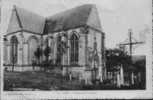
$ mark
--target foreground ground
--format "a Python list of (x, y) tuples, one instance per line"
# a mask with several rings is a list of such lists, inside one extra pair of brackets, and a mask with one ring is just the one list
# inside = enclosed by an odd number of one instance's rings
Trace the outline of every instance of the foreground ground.
[(99, 85), (86, 85), (82, 82), (76, 79), (70, 80), (65, 77), (62, 77), (61, 72), (56, 72), (55, 74), (55, 71), (46, 72), (40, 71), (34, 72), (29, 71), (25, 72), (4, 72), (4, 90), (10, 90), (8, 91), (17, 90), (99, 90), (121, 89), (138, 89), (138, 87), (124, 87), (118, 88), (112, 85), (101, 84)]
[(67, 90), (76, 89), (80, 89), (81, 83), (77, 80), (74, 79), (71, 81), (62, 76), (60, 73), (44, 72), (38, 71), (40, 72), (36, 71), (38, 72), (5, 72), (4, 79), (4, 89), (7, 90), (12, 90), (12, 88), (28, 88), (44, 90), (65, 90), (69, 89)]

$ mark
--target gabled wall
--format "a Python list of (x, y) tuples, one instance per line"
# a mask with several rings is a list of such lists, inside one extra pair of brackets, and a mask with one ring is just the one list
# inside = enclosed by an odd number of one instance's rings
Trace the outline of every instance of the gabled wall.
[(10, 22), (8, 28), (7, 33), (10, 33), (15, 32), (21, 30), (21, 26), (19, 24), (19, 19), (18, 18), (15, 10), (13, 10), (12, 13), (10, 20)]

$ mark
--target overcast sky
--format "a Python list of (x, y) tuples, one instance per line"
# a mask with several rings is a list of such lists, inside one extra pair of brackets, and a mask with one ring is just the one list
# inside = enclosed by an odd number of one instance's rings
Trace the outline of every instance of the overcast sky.
[[(132, 28), (134, 35), (134, 37), (138, 40), (140, 39), (139, 34), (143, 30), (148, 27), (151, 31), (151, 27), (152, 9), (152, 4), (151, 0), (5, 0), (4, 4), (6, 9), (7, 8), (10, 9), (11, 5), (15, 4), (20, 7), (25, 8), (28, 10), (32, 10), (30, 11), (37, 13), (42, 16), (50, 16), (56, 13), (58, 13), (67, 9), (69, 9), (79, 5), (86, 4), (96, 4), (99, 14), (102, 27), (103, 30), (106, 34), (106, 47), (108, 48), (112, 48), (116, 46), (116, 44), (117, 44), (123, 41), (127, 38), (129, 28)], [(8, 17), (9, 15), (10, 14), (7, 15), (8, 12), (4, 12)], [(5, 20), (5, 23), (7, 23), (7, 20)], [(6, 18), (5, 16), (4, 20)], [(147, 34), (147, 33), (148, 32), (144, 33)]]

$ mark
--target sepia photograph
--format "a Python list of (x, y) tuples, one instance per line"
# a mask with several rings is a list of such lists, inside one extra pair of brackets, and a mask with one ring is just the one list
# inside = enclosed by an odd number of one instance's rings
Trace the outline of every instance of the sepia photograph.
[(76, 91), (113, 91), (118, 91), (143, 90), (143, 91), (147, 90), (147, 70), (152, 70), (150, 66), (151, 54), (152, 49), (150, 44), (152, 40), (151, 36), (152, 32), (152, 0), (115, 0), (117, 1), (109, 0), (78, 0), (78, 1), (62, 0), (5, 0), (1, 8), (2, 12), (2, 19), (3, 49), (2, 69), (3, 73), (3, 85), (2, 89), (6, 92), (15, 91)]

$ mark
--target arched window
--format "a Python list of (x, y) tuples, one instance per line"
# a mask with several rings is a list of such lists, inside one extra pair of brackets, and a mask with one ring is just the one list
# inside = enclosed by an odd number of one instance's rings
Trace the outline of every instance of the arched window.
[(70, 39), (71, 48), (70, 49), (70, 63), (73, 64), (78, 64), (79, 50), (79, 41), (77, 40), (79, 40), (77, 36), (74, 34), (73, 34)]
[(35, 53), (38, 47), (38, 43), (39, 45), (37, 37), (33, 36), (31, 36), (28, 41), (28, 63), (31, 64), (32, 64), (35, 59), (36, 61), (36, 57)]
[(18, 40), (16, 36), (12, 36), (11, 39), (10, 43), (11, 41), (11, 54), (10, 52), (11, 56), (10, 54), (11, 60), (11, 62), (12, 64), (16, 64), (18, 59), (17, 60), (18, 56), (17, 58), (18, 54)]

